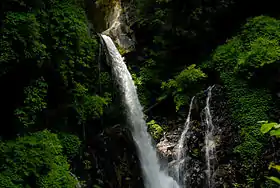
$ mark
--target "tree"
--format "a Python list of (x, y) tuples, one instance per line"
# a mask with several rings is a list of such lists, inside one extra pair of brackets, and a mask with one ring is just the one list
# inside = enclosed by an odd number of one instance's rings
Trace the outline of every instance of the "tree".
[(62, 154), (62, 147), (58, 138), (57, 135), (46, 130), (38, 132), (26, 136), (17, 138), (15, 141), (11, 141), (1, 142), (0, 149), (1, 163), (0, 172), (0, 183), (1, 187), (37, 187), (35, 186), (44, 187), (66, 187), (73, 188), (78, 183), (77, 180), (70, 175), (69, 166), (66, 158)]

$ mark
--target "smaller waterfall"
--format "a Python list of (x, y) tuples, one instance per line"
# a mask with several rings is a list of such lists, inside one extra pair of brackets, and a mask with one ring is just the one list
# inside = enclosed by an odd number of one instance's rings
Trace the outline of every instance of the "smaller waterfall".
[(207, 184), (208, 188), (211, 188), (212, 186), (212, 180), (213, 168), (214, 168), (212, 160), (213, 161), (215, 158), (215, 141), (213, 136), (214, 128), (215, 128), (212, 122), (212, 118), (210, 108), (210, 100), (211, 98), (212, 90), (214, 87), (215, 86), (211, 86), (207, 89), (208, 91), (206, 102), (205, 113), (206, 126), (205, 145), (206, 148), (205, 155), (207, 169), (206, 172), (207, 180)]
[(185, 168), (186, 156), (186, 149), (185, 145), (186, 141), (186, 137), (189, 130), (189, 126), (191, 121), (191, 112), (193, 104), (193, 101), (195, 97), (192, 97), (187, 118), (186, 120), (184, 129), (180, 137), (180, 139), (178, 143), (178, 148), (176, 160), (175, 173), (176, 178), (181, 187), (185, 187), (185, 176), (186, 176), (188, 172)]

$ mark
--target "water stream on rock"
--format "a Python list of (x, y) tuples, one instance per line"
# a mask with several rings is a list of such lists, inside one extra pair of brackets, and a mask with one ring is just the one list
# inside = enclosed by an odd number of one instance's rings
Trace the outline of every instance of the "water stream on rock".
[(144, 115), (137, 94), (135, 85), (124, 61), (110, 37), (105, 35), (101, 35), (105, 43), (107, 50), (107, 59), (108, 63), (112, 70), (112, 76), (116, 83), (121, 94), (121, 102), (125, 109), (125, 113), (127, 121), (131, 128), (133, 138), (135, 142), (138, 149), (139, 159), (140, 159), (143, 172), (145, 187), (148, 188), (179, 188), (179, 186), (173, 178), (169, 176), (164, 172), (160, 170), (160, 167), (156, 153), (156, 150), (152, 146), (152, 141), (147, 129), (146, 123), (144, 119)]
[(212, 90), (214, 87), (215, 86), (210, 86), (208, 89), (207, 99), (206, 100), (205, 115), (206, 126), (205, 145), (206, 148), (205, 155), (207, 170), (206, 169), (207, 182), (207, 187), (210, 188), (212, 187), (212, 178), (213, 170), (212, 170), (214, 166), (213, 167), (212, 161), (215, 160), (215, 141), (213, 136), (214, 128), (215, 128), (212, 122), (212, 118), (210, 108), (210, 102), (212, 91)]
[(188, 133), (191, 120), (191, 112), (193, 104), (193, 101), (195, 97), (192, 97), (187, 118), (185, 123), (184, 125), (184, 129), (180, 137), (178, 144), (178, 149), (176, 158), (175, 173), (177, 182), (179, 182), (180, 186), (184, 188), (186, 187), (186, 184), (185, 179), (187, 175), (188, 177), (188, 171), (185, 167), (188, 165), (185, 165), (187, 158), (186, 154), (187, 152), (186, 142), (187, 136)]

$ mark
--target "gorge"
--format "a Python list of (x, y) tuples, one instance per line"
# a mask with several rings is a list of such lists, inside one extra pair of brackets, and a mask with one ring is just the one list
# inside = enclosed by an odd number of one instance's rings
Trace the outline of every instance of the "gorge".
[(279, 146), (280, 90), (280, 24), (278, 7), (276, 1), (201, 0), (3, 0), (0, 7), (0, 79), (1, 93), (0, 91), (2, 125), (0, 129), (0, 187), (8, 188), (30, 187), (59, 188), (196, 188), (278, 188), (280, 184), (279, 164), (280, 154)]

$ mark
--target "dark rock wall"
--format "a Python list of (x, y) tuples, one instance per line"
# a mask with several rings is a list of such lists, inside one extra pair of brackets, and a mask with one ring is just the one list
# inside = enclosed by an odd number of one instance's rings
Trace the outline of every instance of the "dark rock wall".
[[(234, 148), (238, 138), (234, 125), (230, 120), (230, 115), (228, 108), (227, 100), (225, 96), (225, 92), (223, 87), (216, 85), (212, 91), (212, 96), (210, 102), (210, 107), (213, 123), (215, 127), (214, 134), (216, 149), (216, 159), (210, 162), (214, 164), (212, 181), (213, 187), (219, 188), (220, 187), (231, 187), (236, 179), (236, 165), (235, 156), (232, 149)], [(205, 151), (205, 134), (206, 126), (204, 122), (204, 110), (206, 103), (207, 92), (204, 92), (197, 95), (194, 102), (191, 118), (192, 119), (187, 136), (187, 140), (185, 146), (187, 149), (187, 158), (184, 169), (188, 171), (188, 177), (185, 177), (186, 184), (190, 187), (204, 187), (206, 183), (206, 177), (205, 172), (206, 168)], [(176, 157), (177, 145), (184, 127), (184, 122), (180, 122), (175, 130), (166, 133), (165, 135), (157, 145), (158, 150), (161, 152), (162, 156), (168, 159), (170, 168), (171, 170)]]

